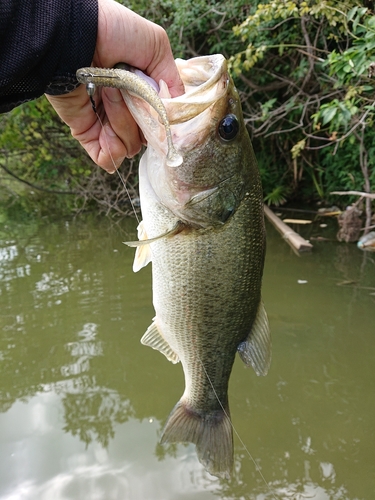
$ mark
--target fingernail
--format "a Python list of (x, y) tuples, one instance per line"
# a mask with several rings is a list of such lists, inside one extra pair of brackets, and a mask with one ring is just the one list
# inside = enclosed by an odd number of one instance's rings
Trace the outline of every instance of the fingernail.
[(104, 127), (105, 129), (105, 133), (112, 137), (116, 137), (117, 135), (114, 131), (109, 123), (107, 123), (107, 125), (106, 123)]

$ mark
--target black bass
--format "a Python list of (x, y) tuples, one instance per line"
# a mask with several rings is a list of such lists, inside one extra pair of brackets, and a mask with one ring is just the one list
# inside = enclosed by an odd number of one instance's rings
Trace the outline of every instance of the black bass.
[[(148, 142), (148, 147), (140, 162), (139, 173), (141, 207), (143, 219), (138, 228), (138, 241), (133, 269), (137, 271), (152, 261), (154, 320), (140, 341), (163, 353), (173, 363), (181, 362), (185, 377), (185, 391), (169, 416), (163, 431), (162, 442), (195, 442), (200, 461), (211, 474), (228, 478), (233, 464), (233, 440), (228, 401), (228, 384), (236, 352), (248, 366), (252, 366), (258, 375), (267, 375), (271, 356), (271, 344), (267, 317), (261, 298), (261, 285), (265, 251), (265, 235), (261, 184), (257, 164), (242, 114), (239, 96), (229, 75), (225, 58), (219, 54), (186, 60), (175, 60), (187, 92), (182, 97), (170, 98), (166, 85), (161, 82), (160, 96), (168, 117), (170, 129), (164, 125), (158, 105), (137, 96), (135, 88), (122, 92), (127, 104)], [(95, 70), (91, 68), (92, 83), (102, 84), (100, 78), (95, 80)], [(170, 132), (173, 140), (173, 152), (167, 137)], [(182, 156), (182, 163), (167, 159)], [(117, 88), (127, 88), (125, 82)]]

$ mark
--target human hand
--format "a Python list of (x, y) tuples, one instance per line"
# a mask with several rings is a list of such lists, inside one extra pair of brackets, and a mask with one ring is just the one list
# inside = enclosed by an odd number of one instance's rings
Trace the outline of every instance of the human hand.
[[(143, 135), (128, 110), (119, 90), (111, 88), (98, 88), (94, 97), (97, 110), (104, 128), (93, 111), (85, 86), (81, 85), (71, 93), (58, 96), (46, 96), (64, 122), (70, 127), (72, 135), (77, 139), (95, 162), (111, 174), (115, 171), (113, 159), (117, 168), (125, 157), (131, 157), (138, 153), (144, 140)], [(116, 63), (124, 62), (143, 71), (157, 82), (162, 78), (167, 84), (173, 98), (184, 94), (184, 87), (177, 70), (168, 38), (165, 31), (159, 26), (145, 19), (113, 0), (99, 0), (99, 12), (97, 42), (92, 64), (97, 67), (112, 68)]]

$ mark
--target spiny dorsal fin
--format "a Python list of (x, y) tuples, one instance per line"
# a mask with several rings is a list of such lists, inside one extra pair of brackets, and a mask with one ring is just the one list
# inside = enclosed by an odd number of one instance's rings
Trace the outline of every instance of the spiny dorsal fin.
[(146, 331), (141, 339), (141, 343), (159, 351), (166, 356), (168, 360), (175, 364), (180, 361), (179, 356), (175, 353), (167, 342), (162, 335), (158, 327), (155, 322), (155, 317), (153, 322)]
[(271, 358), (271, 339), (267, 315), (262, 301), (261, 299), (258, 309), (257, 314), (250, 333), (245, 341), (240, 343), (238, 347), (239, 354), (244, 363), (248, 366), (252, 366), (257, 375), (266, 375), (270, 366)]

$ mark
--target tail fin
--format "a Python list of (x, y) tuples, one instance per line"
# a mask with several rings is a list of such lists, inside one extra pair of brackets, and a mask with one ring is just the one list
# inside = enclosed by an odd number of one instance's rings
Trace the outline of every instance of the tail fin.
[(233, 467), (233, 441), (232, 426), (229, 414), (229, 408), (217, 410), (211, 413), (199, 413), (188, 407), (185, 403), (180, 400), (174, 408), (169, 416), (163, 431), (161, 441), (162, 443), (171, 442), (191, 442), (196, 444), (197, 454), (200, 461), (209, 473), (218, 477), (229, 478)]

